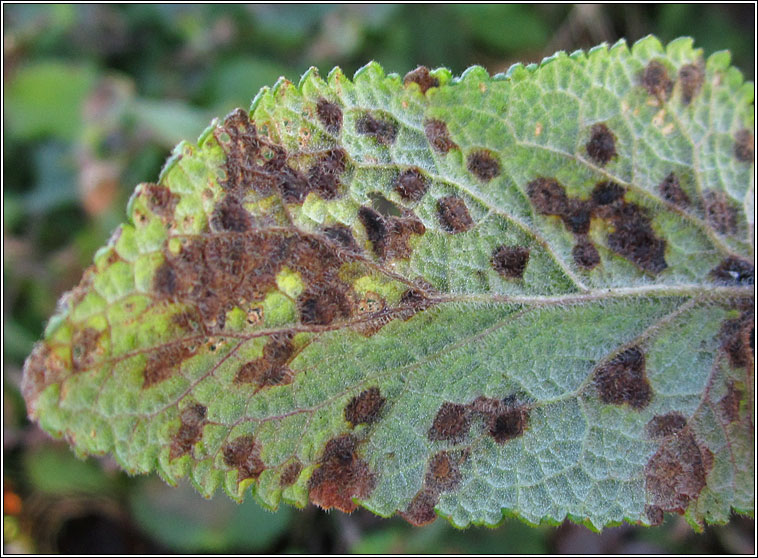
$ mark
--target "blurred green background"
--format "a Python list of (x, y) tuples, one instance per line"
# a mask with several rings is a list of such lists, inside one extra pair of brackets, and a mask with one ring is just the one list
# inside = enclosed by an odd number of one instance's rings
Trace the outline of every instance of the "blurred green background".
[(728, 525), (696, 534), (678, 517), (670, 517), (662, 526), (646, 530), (624, 525), (597, 534), (575, 525), (531, 527), (509, 518), (497, 529), (475, 528), (458, 532), (441, 519), (426, 528), (412, 528), (400, 519), (382, 519), (361, 511), (351, 514), (325, 513), (311, 506), (302, 512), (285, 508), (274, 514), (261, 509), (251, 498), (240, 507), (222, 495), (204, 502), (189, 485), (171, 489), (155, 478), (128, 478), (109, 458), (77, 460), (65, 444), (53, 442), (28, 422), (19, 390), (21, 367), (61, 294), (75, 285), (97, 249), (124, 218), (126, 201), (137, 182), (155, 180), (170, 150), (180, 139), (195, 139), (211, 120), (238, 106), (247, 107), (260, 86), (272, 85), (281, 74), (294, 81), (312, 64), (325, 73), (337, 64), (349, 75), (372, 58), (401, 76), (421, 63), (432, 68), (444, 65), (459, 73), (472, 64), (484, 65), (492, 74), (505, 70), (514, 62), (536, 62), (557, 50), (571, 51), (624, 37), (630, 42), (652, 32), (664, 42), (686, 34), (708, 53), (727, 48), (748, 79), (754, 79), (754, 5), (252, 5), (4, 5), (3, 329), (4, 529), (5, 552), (121, 553), (219, 551), (240, 552), (475, 553), (754, 553), (754, 520), (737, 517)]

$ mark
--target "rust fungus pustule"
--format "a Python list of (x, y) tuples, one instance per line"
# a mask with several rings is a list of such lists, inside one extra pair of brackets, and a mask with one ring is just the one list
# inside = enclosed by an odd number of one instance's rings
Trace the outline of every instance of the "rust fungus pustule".
[(363, 225), (374, 252), (382, 260), (401, 259), (410, 257), (412, 250), (409, 243), (412, 235), (423, 235), (426, 229), (421, 221), (411, 212), (407, 211), (401, 216), (384, 217), (376, 210), (367, 206), (363, 206), (359, 209), (358, 216)]
[(685, 427), (674, 436), (666, 437), (657, 451), (650, 459), (645, 467), (647, 500), (650, 506), (659, 510), (683, 514), (692, 500), (695, 500), (706, 485), (706, 477), (713, 465), (713, 455), (709, 449), (699, 444), (690, 427)]
[(260, 387), (267, 387), (286, 384), (292, 382), (292, 373), (286, 365), (295, 351), (291, 341), (291, 334), (283, 333), (271, 335), (263, 349), (263, 354), (260, 358), (243, 364), (239, 369), (235, 377), (235, 383), (252, 383)]
[(343, 116), (342, 110), (338, 104), (330, 102), (326, 99), (322, 98), (318, 100), (316, 107), (318, 118), (329, 134), (338, 135), (342, 129)]
[(709, 225), (717, 232), (724, 235), (736, 234), (738, 217), (736, 208), (727, 195), (721, 191), (707, 190), (703, 192), (703, 202), (706, 220)]
[(188, 239), (176, 254), (165, 248), (164, 253), (165, 261), (157, 270), (153, 285), (156, 296), (180, 301), (193, 307), (198, 319), (208, 329), (223, 330), (226, 313), (238, 305), (240, 300), (251, 302), (262, 301), (271, 290), (276, 288), (276, 276), (285, 267), (298, 273), (307, 287), (298, 299), (301, 323), (325, 325), (337, 319), (345, 319), (353, 315), (355, 310), (355, 297), (351, 286), (339, 278), (338, 271), (342, 264), (357, 258), (357, 250), (351, 250), (340, 242), (348, 239), (347, 230), (335, 229), (332, 235), (308, 234), (295, 230), (254, 230), (237, 233), (208, 234)]
[(689, 105), (694, 98), (698, 95), (702, 87), (705, 78), (704, 65), (701, 59), (696, 63), (683, 65), (679, 71), (679, 80), (681, 88), (681, 100), (684, 105)]
[(646, 432), (651, 439), (661, 439), (676, 434), (685, 428), (687, 424), (687, 420), (680, 412), (670, 412), (666, 414), (654, 416), (646, 425)]
[(592, 126), (590, 138), (585, 147), (588, 154), (594, 163), (604, 167), (612, 158), (617, 156), (616, 147), (616, 137), (606, 124), (600, 123)]
[(223, 450), (224, 461), (226, 465), (238, 471), (238, 481), (250, 478), (256, 480), (265, 469), (265, 465), (260, 457), (260, 445), (256, 439), (250, 435), (245, 435), (239, 437), (224, 445)]
[(496, 248), (491, 258), (491, 264), (496, 272), (503, 277), (507, 279), (522, 279), (529, 261), (530, 251), (528, 248), (521, 246), (511, 246), (503, 245)]
[(679, 180), (675, 173), (670, 172), (658, 186), (658, 190), (664, 200), (681, 208), (685, 208), (689, 206), (691, 202), (685, 191), (681, 188)]
[(422, 488), (416, 494), (404, 511), (400, 512), (401, 516), (413, 525), (419, 526), (431, 523), (437, 518), (434, 508), (438, 504), (441, 494), (457, 489), (462, 479), (460, 468), (461, 463), (467, 458), (468, 452), (456, 452), (440, 451), (431, 456), (427, 464)]
[(458, 149), (458, 146), (451, 140), (446, 123), (440, 120), (434, 119), (429, 119), (424, 124), (424, 128), (425, 134), (430, 144), (435, 151), (442, 154), (446, 154), (452, 149)]
[(166, 187), (161, 185), (150, 183), (146, 183), (142, 185), (141, 193), (147, 200), (147, 205), (151, 212), (164, 220), (168, 220), (172, 219), (174, 215), (174, 211), (179, 200), (179, 196), (173, 193)]
[(491, 151), (484, 149), (479, 149), (469, 154), (467, 158), (467, 169), (479, 179), (484, 182), (489, 182), (501, 173), (501, 165), (496, 155)]
[(754, 361), (754, 332), (755, 320), (753, 310), (744, 310), (738, 318), (726, 320), (722, 323), (719, 334), (720, 348), (726, 355), (730, 366), (734, 368), (752, 368)]
[(740, 404), (744, 397), (744, 392), (740, 389), (738, 389), (733, 381), (730, 381), (727, 386), (726, 394), (718, 401), (717, 407), (723, 421), (727, 423), (737, 422), (740, 417)]
[[(310, 192), (314, 192), (326, 199), (332, 199), (340, 193), (339, 175), (346, 169), (347, 159), (345, 152), (340, 148), (328, 150), (322, 154), (310, 168), (307, 175), (289, 164), (289, 154), (284, 148), (258, 132), (257, 128), (244, 110), (237, 109), (226, 118), (223, 125), (216, 129), (215, 136), (227, 155), (224, 170), (227, 178), (219, 183), (232, 198), (240, 198), (252, 190), (265, 197), (277, 192), (285, 203), (301, 204)], [(337, 115), (338, 106), (327, 104), (317, 105), (317, 114), (326, 120), (322, 123), (333, 132), (341, 120)]]
[(72, 368), (74, 373), (80, 372), (93, 366), (97, 359), (97, 350), (103, 332), (98, 331), (90, 327), (86, 327), (75, 332), (73, 336), (71, 346)]
[(394, 189), (404, 200), (417, 202), (421, 200), (428, 190), (428, 180), (424, 174), (418, 168), (412, 167), (399, 174), (394, 181)]
[(351, 434), (346, 434), (332, 439), (327, 442), (318, 467), (313, 473), (308, 483), (310, 498), (313, 503), (324, 509), (335, 508), (348, 514), (358, 508), (352, 498), (364, 499), (369, 497), (376, 484), (376, 474), (370, 470), (368, 464), (357, 455), (358, 440)]
[(189, 405), (182, 410), (180, 417), (181, 422), (179, 428), (172, 441), (169, 452), (169, 458), (172, 460), (182, 456), (190, 452), (192, 448), (202, 437), (202, 431), (206, 421), (207, 410), (205, 406), (196, 403)]
[(218, 203), (210, 218), (210, 225), (212, 230), (216, 232), (245, 232), (251, 229), (253, 224), (252, 217), (248, 211), (244, 208), (240, 199), (235, 196), (227, 195)]
[(527, 194), (538, 214), (560, 217), (568, 231), (574, 234), (578, 242), (573, 252), (574, 259), (579, 267), (588, 270), (594, 268), (600, 261), (599, 253), (592, 244), (588, 234), (592, 219), (603, 219), (611, 225), (606, 243), (609, 249), (632, 262), (645, 271), (656, 275), (668, 267), (665, 259), (666, 241), (656, 236), (650, 217), (645, 209), (624, 199), (625, 189), (614, 182), (605, 181), (597, 183), (588, 201), (567, 196), (565, 189), (556, 179), (544, 177), (538, 177), (527, 184)]
[(446, 441), (452, 443), (458, 443), (464, 440), (469, 431), (470, 420), (469, 409), (464, 405), (446, 402), (441, 405), (427, 434), (430, 441)]
[(754, 284), (754, 267), (750, 262), (734, 256), (728, 256), (715, 268), (710, 272), (710, 276), (717, 284), (736, 286), (749, 286)]
[(451, 195), (437, 200), (437, 208), (439, 223), (443, 230), (449, 233), (454, 234), (461, 233), (469, 230), (474, 227), (474, 222), (463, 199), (455, 195)]
[(482, 396), (475, 399), (469, 406), (472, 413), (483, 417), (485, 430), (493, 439), (496, 443), (501, 444), (520, 437), (525, 433), (529, 425), (530, 407), (526, 404), (518, 400), (517, 396), (513, 394), (503, 399), (499, 399)]
[(461, 474), (459, 468), (458, 461), (448, 451), (439, 451), (430, 458), (427, 468), (425, 478), (425, 486), (438, 493), (450, 491), (458, 487), (461, 480)]
[(302, 462), (295, 460), (286, 466), (282, 472), (280, 479), (280, 487), (287, 487), (293, 485), (298, 479), (303, 468)]
[(391, 117), (382, 115), (375, 116), (369, 112), (359, 117), (356, 123), (356, 133), (372, 137), (381, 145), (387, 146), (391, 145), (395, 142), (398, 132), (398, 125)]
[(652, 390), (646, 376), (645, 367), (645, 356), (639, 347), (634, 346), (624, 350), (611, 360), (596, 369), (594, 377), (594, 383), (602, 402), (607, 404), (626, 405), (639, 410), (647, 406), (652, 398)]
[(652, 60), (642, 72), (640, 76), (641, 85), (646, 89), (648, 93), (664, 102), (670, 95), (673, 88), (673, 82), (669, 77), (666, 67), (660, 61)]
[(356, 426), (360, 424), (372, 424), (378, 420), (387, 399), (382, 396), (378, 387), (371, 387), (352, 398), (345, 408), (344, 413), (345, 418), (352, 426)]
[(198, 351), (193, 342), (179, 342), (160, 346), (149, 354), (143, 374), (143, 388), (148, 388), (164, 381), (178, 373), (183, 362), (195, 354)]
[(431, 75), (428, 68), (424, 66), (420, 66), (405, 75), (403, 82), (406, 87), (411, 83), (417, 83), (422, 94), (426, 94), (429, 89), (435, 87), (439, 87), (439, 79)]

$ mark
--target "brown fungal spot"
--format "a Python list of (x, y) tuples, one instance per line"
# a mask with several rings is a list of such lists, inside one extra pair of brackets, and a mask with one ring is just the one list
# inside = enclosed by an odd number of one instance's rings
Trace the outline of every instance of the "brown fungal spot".
[(303, 467), (300, 461), (296, 460), (287, 465), (287, 466), (282, 473), (280, 479), (280, 487), (287, 487), (292, 485), (296, 482), (299, 477)]
[(394, 143), (398, 132), (398, 126), (396, 122), (388, 117), (375, 118), (372, 114), (366, 113), (359, 118), (356, 123), (356, 132), (362, 135), (367, 135), (374, 138), (379, 144), (387, 146)]
[(347, 155), (343, 149), (339, 148), (329, 150), (322, 154), (315, 164), (311, 166), (308, 172), (308, 192), (312, 191), (318, 193), (323, 199), (334, 199), (339, 194), (340, 180), (340, 174), (345, 171), (347, 164)]
[(307, 178), (299, 171), (289, 166), (284, 166), (275, 178), (275, 183), (279, 190), (283, 200), (287, 203), (302, 203), (305, 198), (311, 189)]
[(610, 221), (613, 231), (608, 235), (607, 244), (610, 249), (634, 263), (644, 270), (657, 274), (667, 267), (665, 259), (665, 241), (656, 237), (649, 218), (641, 207), (623, 200), (625, 190), (619, 185), (612, 182), (601, 182), (596, 185), (589, 200), (585, 201), (567, 196), (564, 187), (554, 179), (541, 177), (530, 182), (527, 186), (527, 194), (539, 214), (559, 216), (568, 230), (577, 235), (578, 243), (573, 252), (577, 264), (588, 269), (599, 263), (599, 255), (586, 236), (589, 229), (592, 216)]
[(696, 499), (706, 484), (706, 478), (713, 462), (713, 456), (709, 449), (699, 445), (689, 427), (685, 427), (677, 435), (665, 438), (659, 449), (650, 459), (645, 467), (646, 479), (646, 491), (649, 504), (665, 511), (683, 514), (691, 501)]
[(405, 511), (399, 514), (410, 523), (415, 526), (421, 526), (429, 524), (435, 521), (437, 517), (434, 509), (439, 501), (439, 494), (430, 489), (422, 489), (413, 498)]
[(680, 412), (670, 412), (666, 414), (654, 416), (646, 425), (646, 432), (649, 437), (653, 439), (662, 439), (673, 435), (679, 432), (685, 428), (687, 424), (686, 418)]
[(666, 100), (670, 95), (673, 88), (673, 82), (669, 77), (666, 67), (660, 62), (654, 60), (649, 63), (641, 74), (641, 83), (650, 95), (654, 96), (662, 101)]
[(434, 119), (425, 121), (424, 127), (425, 133), (430, 144), (436, 152), (446, 154), (452, 149), (457, 149), (458, 147), (450, 138), (446, 123), (442, 121)]
[(339, 316), (351, 313), (352, 287), (339, 278), (338, 271), (343, 263), (358, 256), (341, 247), (323, 234), (310, 234), (296, 230), (275, 230), (265, 229), (234, 233), (200, 235), (184, 240), (180, 253), (176, 254), (164, 247), (165, 266), (155, 281), (161, 292), (190, 306), (206, 328), (221, 329), (227, 311), (239, 306), (241, 300), (249, 304), (263, 300), (268, 292), (276, 288), (276, 275), (284, 266), (299, 274), (309, 290), (301, 295), (299, 305), (312, 308), (317, 300), (325, 297), (327, 306), (338, 299)]
[(474, 412), (488, 417), (496, 414), (502, 411), (504, 406), (504, 403), (502, 399), (493, 398), (484, 396), (479, 396), (467, 406)]
[(561, 216), (565, 225), (568, 230), (576, 235), (584, 235), (589, 232), (590, 225), (591, 205), (581, 200), (571, 198), (569, 202), (566, 213)]
[(747, 261), (733, 256), (728, 256), (715, 268), (711, 270), (710, 275), (715, 282), (723, 285), (740, 286), (748, 286), (754, 284), (754, 266)]
[(384, 247), (388, 234), (387, 224), (381, 214), (371, 208), (363, 205), (359, 210), (358, 214), (359, 218), (365, 229), (368, 239), (374, 248), (375, 253), (381, 257), (384, 250), (377, 247)]
[(648, 405), (652, 397), (652, 390), (645, 374), (645, 358), (640, 348), (635, 346), (625, 350), (608, 362), (600, 366), (595, 372), (594, 383), (603, 402), (609, 404), (621, 405), (625, 404), (635, 409), (643, 409)]
[(739, 421), (739, 415), (740, 403), (744, 395), (742, 391), (736, 388), (735, 383), (730, 381), (727, 387), (727, 393), (718, 401), (718, 408), (723, 419), (728, 423)]
[(422, 94), (425, 94), (429, 88), (435, 87), (439, 87), (439, 82), (438, 78), (431, 76), (428, 68), (424, 66), (420, 66), (405, 75), (403, 82), (406, 87), (411, 83), (417, 83)]
[(439, 493), (446, 492), (454, 489), (460, 484), (461, 476), (457, 461), (452, 458), (448, 452), (441, 451), (432, 456), (428, 464), (424, 482), (426, 487), (434, 492)]
[[(301, 203), (310, 192), (314, 191), (326, 199), (332, 199), (338, 192), (339, 180), (337, 175), (345, 169), (345, 152), (341, 149), (333, 149), (328, 151), (319, 158), (309, 170), (307, 177), (300, 171), (287, 164), (288, 154), (286, 150), (263, 135), (259, 135), (255, 125), (244, 111), (238, 109), (227, 117), (223, 125), (216, 129), (215, 136), (227, 154), (224, 169), (227, 178), (219, 183), (232, 196), (240, 199), (250, 189), (267, 196), (277, 191), (286, 203)], [(325, 109), (330, 115), (334, 112)]]
[(746, 310), (736, 319), (725, 320), (722, 324), (719, 334), (719, 338), (721, 342), (721, 350), (725, 352), (732, 368), (743, 368), (752, 367), (754, 360), (754, 313), (750, 310)]
[(357, 456), (357, 440), (353, 435), (347, 434), (329, 440), (326, 445), (317, 469), (313, 473), (308, 483), (310, 498), (313, 503), (325, 509), (335, 508), (347, 513), (354, 511), (358, 506), (353, 502), (353, 498), (366, 499), (376, 486), (376, 476), (369, 468), (368, 464)]
[(339, 134), (342, 126), (343, 116), (342, 110), (336, 103), (332, 103), (325, 99), (322, 98), (318, 100), (316, 107), (318, 117), (325, 129), (331, 134), (335, 135)]
[(180, 342), (161, 346), (150, 353), (143, 374), (143, 388), (147, 388), (164, 381), (171, 377), (179, 371), (182, 362), (194, 355), (196, 350), (193, 344), (186, 342)]
[(150, 183), (148, 184), (143, 184), (142, 194), (146, 197), (148, 207), (151, 212), (164, 219), (169, 219), (173, 217), (175, 208), (180, 197), (171, 192), (167, 187)]
[(398, 175), (394, 182), (394, 189), (404, 200), (417, 202), (425, 195), (428, 189), (428, 181), (418, 168), (409, 168)]
[(497, 414), (493, 414), (488, 425), (489, 429), (489, 433), (498, 444), (502, 444), (510, 440), (521, 436), (526, 429), (528, 422), (529, 414), (525, 406), (515, 406), (513, 407), (508, 407), (502, 412)]
[(353, 426), (361, 424), (371, 424), (377, 421), (384, 405), (386, 400), (381, 394), (378, 387), (371, 387), (351, 399), (344, 411), (345, 419)]
[(575, 263), (581, 268), (588, 270), (592, 269), (600, 263), (600, 256), (597, 249), (589, 240), (586, 236), (581, 236), (576, 244), (572, 249), (572, 256)]
[(404, 212), (402, 217), (391, 216), (385, 219), (380, 213), (369, 207), (363, 205), (358, 212), (359, 219), (364, 226), (368, 238), (376, 255), (383, 260), (409, 257), (411, 253), (409, 243), (411, 235), (422, 235), (426, 232), (423, 224), (412, 212)]
[(190, 452), (192, 447), (199, 441), (202, 436), (202, 430), (206, 420), (206, 415), (207, 409), (202, 405), (196, 403), (188, 406), (183, 409), (180, 416), (181, 424), (171, 443), (169, 454), (169, 459), (172, 460), (182, 456)]
[(260, 445), (252, 435), (243, 435), (226, 444), (223, 448), (223, 455), (225, 464), (230, 467), (238, 470), (238, 483), (247, 478), (257, 479), (265, 469), (265, 465), (260, 457)]
[(322, 231), (327, 238), (332, 241), (342, 250), (350, 252), (358, 252), (359, 250), (358, 246), (353, 236), (351, 229), (345, 225), (341, 224), (336, 224), (336, 225), (325, 227)]
[(754, 136), (748, 129), (741, 129), (735, 135), (734, 154), (738, 161), (745, 162), (753, 162), (754, 156)]
[(690, 205), (690, 200), (685, 191), (681, 188), (679, 180), (675, 174), (671, 171), (659, 185), (658, 189), (661, 195), (664, 200), (681, 208), (684, 208)]
[(253, 383), (260, 387), (266, 387), (290, 383), (292, 379), (292, 374), (287, 365), (294, 352), (290, 334), (272, 334), (264, 346), (262, 356), (255, 360), (243, 364), (238, 370), (234, 381), (238, 383)]
[(430, 441), (446, 441), (452, 443), (458, 443), (462, 441), (468, 433), (470, 421), (469, 411), (465, 405), (444, 402), (438, 411), (427, 435)]
[(545, 215), (556, 215), (561, 216), (567, 213), (568, 209), (568, 198), (566, 194), (565, 189), (557, 180), (550, 178), (540, 177), (530, 182), (527, 186), (527, 194), (538, 213)]
[(401, 313), (399, 317), (403, 319), (409, 319), (417, 313), (425, 310), (433, 305), (434, 301), (429, 298), (424, 290), (412, 286), (402, 293), (400, 300), (400, 305), (404, 306), (406, 310), (405, 312)]
[(519, 402), (515, 394), (502, 399), (498, 399), (480, 396), (467, 406), (472, 412), (483, 416), (486, 431), (498, 444), (502, 444), (510, 440), (522, 436), (528, 426), (530, 410), (528, 405)]
[(604, 181), (596, 184), (591, 195), (593, 204), (595, 207), (611, 205), (624, 197), (625, 191), (623, 187), (616, 183), (611, 181)]
[(736, 232), (737, 228), (737, 212), (733, 205), (729, 202), (726, 193), (719, 191), (708, 190), (703, 192), (703, 198), (706, 220), (709, 225), (718, 232), (722, 234), (732, 234)]
[(586, 145), (586, 150), (591, 159), (600, 166), (605, 166), (613, 157), (618, 156), (615, 147), (616, 138), (609, 128), (603, 122), (592, 126), (590, 139)]
[(352, 314), (354, 303), (348, 295), (347, 288), (341, 284), (313, 286), (300, 295), (297, 300), (301, 323), (308, 325), (328, 325), (339, 319), (347, 318)]
[(153, 288), (156, 294), (167, 297), (172, 297), (177, 293), (178, 283), (176, 273), (168, 261), (164, 261), (157, 269), (154, 276), (153, 284)]
[(211, 216), (210, 221), (211, 228), (217, 232), (244, 232), (252, 229), (252, 219), (250, 213), (243, 207), (242, 203), (237, 197), (228, 195), (218, 203)]
[(98, 344), (102, 333), (90, 327), (76, 331), (73, 337), (71, 345), (72, 368), (74, 373), (82, 371), (93, 366), (96, 360)]
[(489, 150), (478, 150), (469, 154), (467, 158), (467, 169), (482, 181), (488, 182), (500, 174), (501, 170), (499, 161)]
[(464, 232), (471, 229), (474, 225), (474, 222), (463, 199), (455, 195), (451, 195), (437, 200), (437, 209), (439, 221), (442, 228), (447, 232), (453, 234)]
[(509, 279), (522, 279), (530, 256), (530, 249), (519, 246), (509, 246), (503, 245), (496, 248), (491, 258), (491, 264), (496, 272), (503, 277)]
[[(227, 159), (225, 166), (226, 179), (219, 183), (226, 191), (243, 191), (251, 187), (251, 171), (263, 171), (260, 162), (260, 152), (264, 141), (258, 136), (256, 128), (245, 111), (241, 109), (237, 109), (226, 117), (224, 124), (216, 129), (214, 134), (226, 153)], [(262, 181), (258, 189), (267, 192), (271, 186), (269, 181)]]
[(704, 72), (702, 64), (688, 64), (681, 67), (679, 71), (679, 80), (681, 87), (681, 96), (683, 104), (688, 105), (699, 92), (704, 82)]
[(640, 207), (634, 204), (624, 202), (611, 208), (606, 214), (615, 230), (608, 235), (607, 242), (610, 249), (634, 263), (644, 270), (657, 274), (668, 267), (665, 258), (665, 241), (657, 237), (652, 228), (650, 220)]

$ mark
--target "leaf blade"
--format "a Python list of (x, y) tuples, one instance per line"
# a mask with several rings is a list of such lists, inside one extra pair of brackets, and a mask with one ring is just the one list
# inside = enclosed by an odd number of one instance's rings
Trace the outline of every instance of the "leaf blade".
[(707, 60), (684, 39), (667, 47), (648, 37), (629, 50), (624, 43), (570, 56), (559, 53), (535, 67), (513, 67), (503, 79), (474, 66), (457, 79), (442, 69), (404, 81), (371, 62), (349, 80), (337, 69), (324, 81), (311, 69), (297, 87), (283, 79), (254, 98), (251, 115), (238, 110), (205, 131), (196, 145), (181, 143), (161, 173), (159, 185), (140, 185), (129, 203), (130, 222), (121, 226), (66, 302), (25, 365), (24, 394), (31, 413), (49, 433), (67, 436), (82, 454), (111, 452), (130, 473), (157, 470), (171, 485), (186, 475), (205, 496), (222, 487), (237, 500), (251, 484), (265, 505), (317, 503), (351, 512), (357, 502), (382, 516), (399, 512), (416, 525), (442, 514), (457, 526), (498, 523), (506, 510), (531, 523), (572, 518), (598, 528), (622, 521), (657, 523), (665, 510), (683, 513), (694, 525), (727, 519), (730, 506), (747, 510), (753, 503), (744, 481), (754, 473), (733, 455), (749, 453), (753, 417), (744, 408), (751, 384), (752, 220), (737, 204), (753, 190), (752, 165), (739, 155), (752, 146), (752, 96), (733, 97), (742, 81), (717, 54)]

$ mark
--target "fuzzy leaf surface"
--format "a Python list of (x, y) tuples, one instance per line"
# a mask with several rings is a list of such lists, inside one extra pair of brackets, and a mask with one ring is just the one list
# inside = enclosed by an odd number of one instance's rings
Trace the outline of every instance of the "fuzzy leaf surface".
[(498, 523), (509, 513), (532, 523), (570, 518), (597, 528), (620, 522), (659, 523), (666, 512), (683, 513), (695, 527), (753, 511), (753, 317), (754, 241), (753, 89), (722, 51), (707, 58), (685, 38), (664, 46), (650, 36), (630, 48), (624, 43), (554, 57), (492, 77), (477, 66), (454, 78), (446, 69), (419, 69), (402, 78), (371, 62), (350, 80), (337, 68), (324, 79), (312, 68), (297, 86), (284, 79), (258, 93), (249, 112), (239, 110), (212, 124), (195, 144), (180, 143), (155, 184), (139, 184), (129, 204), (128, 219), (98, 253), (79, 286), (66, 296), (25, 366), (24, 393), (31, 416), (51, 435), (66, 438), (81, 455), (111, 453), (130, 474), (154, 472), (173, 485), (185, 476), (207, 497), (221, 488), (238, 501), (250, 489), (265, 506), (317, 504), (350, 512), (359, 504), (384, 517), (399, 513), (416, 525), (444, 516), (457, 526)]

